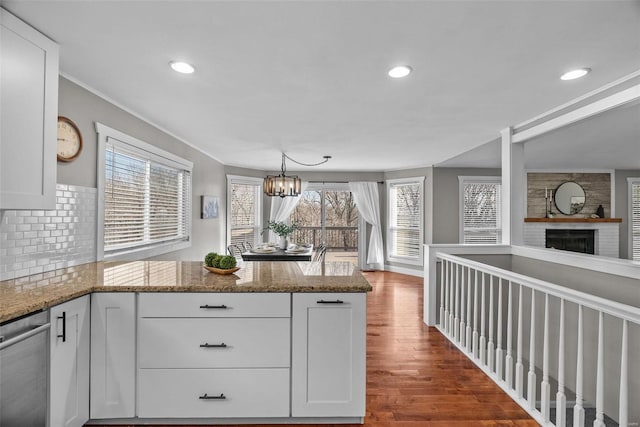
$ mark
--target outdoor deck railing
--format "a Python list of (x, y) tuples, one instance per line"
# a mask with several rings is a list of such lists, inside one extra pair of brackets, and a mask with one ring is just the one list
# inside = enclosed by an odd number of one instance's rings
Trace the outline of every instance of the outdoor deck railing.
[[(325, 226), (326, 234), (326, 238), (325, 242), (328, 250), (356, 251), (358, 246), (358, 227), (334, 226)], [(322, 227), (301, 227), (293, 233), (293, 242), (312, 243), (315, 247), (322, 243)]]
[[(618, 425), (628, 427), (630, 410), (638, 415), (638, 384), (635, 376), (640, 369), (640, 309), (613, 301), (449, 254), (440, 252), (435, 255), (439, 264), (439, 316), (437, 328), (543, 426), (567, 426), (567, 415), (572, 418), (574, 427), (585, 426), (585, 407), (593, 408), (585, 402), (595, 402), (594, 426), (616, 425), (611, 418), (617, 418)], [(630, 378), (635, 394), (630, 401)], [(574, 409), (567, 414), (566, 410), (570, 402)], [(541, 367), (535, 362), (542, 357)], [(556, 391), (554, 400), (551, 389)], [(555, 408), (555, 418), (551, 420)]]

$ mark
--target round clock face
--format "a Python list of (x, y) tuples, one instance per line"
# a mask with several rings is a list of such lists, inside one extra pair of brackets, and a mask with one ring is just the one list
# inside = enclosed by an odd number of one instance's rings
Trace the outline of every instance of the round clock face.
[(60, 116), (58, 119), (57, 132), (57, 158), (61, 161), (70, 161), (75, 159), (80, 154), (82, 147), (82, 137), (80, 131), (73, 121), (65, 117)]

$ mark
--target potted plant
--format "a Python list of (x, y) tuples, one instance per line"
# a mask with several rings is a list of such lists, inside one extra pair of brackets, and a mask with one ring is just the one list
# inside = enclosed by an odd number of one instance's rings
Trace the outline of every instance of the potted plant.
[(267, 228), (272, 231), (280, 237), (280, 242), (279, 246), (282, 250), (287, 248), (287, 237), (292, 233), (299, 228), (297, 223), (288, 224), (284, 222), (269, 221)]

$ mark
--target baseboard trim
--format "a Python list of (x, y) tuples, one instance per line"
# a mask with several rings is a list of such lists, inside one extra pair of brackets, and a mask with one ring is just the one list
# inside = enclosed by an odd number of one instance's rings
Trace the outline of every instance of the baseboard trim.
[(424, 277), (424, 270), (422, 269), (414, 269), (402, 267), (387, 265), (385, 265), (385, 271), (394, 272), (409, 275), (416, 277)]

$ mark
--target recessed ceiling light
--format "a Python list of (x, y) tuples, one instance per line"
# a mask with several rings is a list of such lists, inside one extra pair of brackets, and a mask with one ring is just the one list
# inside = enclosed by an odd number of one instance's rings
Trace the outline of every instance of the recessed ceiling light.
[(388, 71), (388, 75), (393, 78), (402, 78), (407, 76), (412, 72), (412, 68), (410, 66), (406, 65), (399, 65), (401, 66), (396, 66), (391, 69)]
[(572, 80), (577, 79), (584, 76), (588, 74), (591, 70), (590, 68), (582, 68), (580, 69), (576, 69), (565, 73), (561, 76), (561, 80)]
[(173, 61), (169, 63), (171, 67), (174, 71), (185, 74), (189, 74), (194, 73), (195, 69), (192, 65), (185, 62), (177, 61)]

